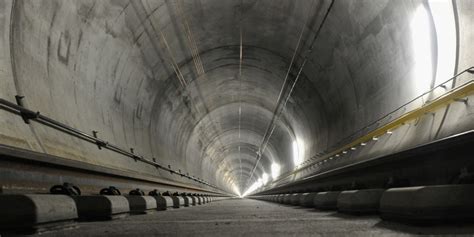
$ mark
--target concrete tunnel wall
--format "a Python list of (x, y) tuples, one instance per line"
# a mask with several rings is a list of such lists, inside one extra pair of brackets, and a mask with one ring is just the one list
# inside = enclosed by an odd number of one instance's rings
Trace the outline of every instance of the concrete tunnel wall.
[[(204, 179), (228, 191), (233, 191), (234, 186), (244, 190), (256, 160), (256, 153), (269, 124), (303, 24), (306, 29), (288, 80), (293, 81), (306, 51), (332, 1), (242, 1), (184, 1), (178, 6), (176, 1), (58, 1), (7, 1), (0, 2), (0, 79), (0, 97), (13, 101), (15, 95), (24, 95), (27, 107), (86, 132), (99, 131), (99, 136), (123, 148), (133, 147), (137, 154), (150, 158), (155, 157), (159, 163)], [(416, 9), (426, 1), (339, 1), (335, 0), (308, 61), (257, 167), (254, 178), (270, 172), (272, 162), (281, 164), (281, 173), (294, 169), (292, 144), (295, 139), (304, 143), (301, 152), (306, 160), (320, 152), (336, 148), (342, 139), (421, 93), (412, 85), (416, 81), (410, 24)], [(107, 167), (153, 175), (182, 182), (190, 181), (135, 161), (35, 123), (27, 125), (17, 116), (0, 109), (0, 132), (0, 143)], [(473, 105), (459, 103), (420, 119), (396, 131), (382, 141), (350, 155), (356, 160), (393, 152), (470, 129), (474, 126), (472, 117)], [(455, 1), (458, 18), (458, 40), (457, 71), (473, 66), (473, 18), (474, 2), (467, 0)], [(193, 59), (186, 32), (185, 17), (201, 60)], [(243, 55), (241, 77), (239, 76), (240, 24), (242, 29)], [(172, 66), (173, 61), (177, 64), (185, 82), (181, 84)], [(456, 84), (473, 78), (463, 76)], [(200, 72), (200, 61), (206, 73)]]

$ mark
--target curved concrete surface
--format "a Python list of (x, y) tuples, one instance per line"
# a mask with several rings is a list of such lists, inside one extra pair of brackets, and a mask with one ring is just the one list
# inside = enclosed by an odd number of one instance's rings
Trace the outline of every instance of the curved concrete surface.
[(470, 197), (474, 194), (474, 185), (469, 184), (467, 185), (446, 185), (424, 186), (388, 189), (382, 196), (380, 200), (380, 210), (382, 219), (387, 220), (394, 220), (421, 224), (424, 223), (437, 223), (460, 222), (474, 219), (473, 213), (474, 203)]
[(0, 218), (0, 229), (4, 230), (18, 228), (22, 228), (26, 230), (28, 228), (34, 228), (44, 224), (52, 224), (60, 222), (72, 221), (78, 218), (78, 211), (75, 202), (71, 197), (64, 195), (51, 195), (30, 194), (26, 195), (0, 195), (0, 205), (4, 218)]
[[(294, 148), (298, 146), (298, 155), (304, 160), (341, 145), (340, 141), (366, 125), (420, 94), (434, 84), (435, 77), (419, 78), (415, 73), (419, 68), (413, 48), (411, 25), (424, 1), (333, 1), (275, 1), (271, 0), (231, 1), (208, 0), (204, 1), (101, 1), (85, 0), (19, 1), (5, 0), (0, 3), (0, 97), (12, 101), (15, 95), (24, 95), (25, 106), (85, 132), (99, 131), (98, 136), (123, 148), (134, 148), (136, 154), (155, 158), (158, 163), (203, 179), (225, 191), (241, 193), (265, 173), (270, 176), (272, 163), (280, 164), (280, 174), (294, 169)], [(0, 143), (117, 169), (148, 174), (185, 183), (191, 181), (108, 151), (100, 150), (95, 146), (38, 124), (25, 125), (19, 117), (0, 109), (0, 127)], [(405, 126), (350, 154), (349, 162), (392, 152), (473, 128), (472, 104), (455, 103)], [(473, 0), (456, 1), (455, 11), (458, 17), (458, 36), (457, 72), (473, 65)], [(280, 111), (277, 101), (288, 70), (288, 81), (282, 92), (282, 98), (286, 98), (306, 55), (308, 60), (280, 116), (275, 119), (275, 128), (271, 136), (267, 134), (275, 111)], [(297, 47), (300, 30), (304, 29), (299, 47)], [(473, 78), (467, 76), (459, 79), (456, 84)], [(267, 139), (269, 144), (262, 150), (262, 141)], [(256, 160), (260, 149), (262, 159)], [(432, 62), (438, 61), (435, 52)], [(296, 50), (295, 62), (290, 66)], [(434, 44), (433, 51), (440, 49)]]

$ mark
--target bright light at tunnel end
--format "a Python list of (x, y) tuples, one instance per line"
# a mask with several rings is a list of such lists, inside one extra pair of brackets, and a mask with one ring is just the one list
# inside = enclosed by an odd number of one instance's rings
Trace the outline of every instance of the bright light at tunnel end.
[[(292, 148), (294, 167), (296, 168), (303, 163), (304, 159), (305, 144), (304, 143), (301, 139), (296, 138), (292, 143)], [(258, 189), (265, 185), (269, 182), (269, 175), (265, 172), (263, 172), (262, 176), (254, 183), (241, 195), (238, 196), (243, 197), (244, 197), (252, 193)], [(281, 169), (280, 165), (274, 162), (273, 162), (270, 167), (271, 175), (272, 180), (276, 180), (280, 174), (280, 169)]]
[[(244, 197), (250, 194), (259, 188), (260, 188), (267, 184), (270, 180), (270, 175), (265, 172), (264, 171), (261, 178), (257, 179), (257, 181), (248, 188), (243, 194), (239, 194), (239, 197)], [(271, 180), (276, 180), (278, 177), (280, 173), (280, 165), (274, 162), (271, 165)]]
[(242, 197), (244, 197), (253, 192), (259, 188), (263, 186), (262, 178), (259, 179), (246, 190), (241, 196)]

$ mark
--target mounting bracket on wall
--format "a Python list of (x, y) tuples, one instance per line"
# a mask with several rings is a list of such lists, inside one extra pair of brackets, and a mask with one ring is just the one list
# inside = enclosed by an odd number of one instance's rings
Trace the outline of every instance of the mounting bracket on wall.
[(107, 146), (107, 142), (106, 142), (99, 140), (97, 135), (99, 132), (94, 130), (92, 131), (94, 138), (98, 139), (96, 140), (96, 144), (97, 144), (99, 150), (103, 149), (102, 148), (102, 147), (106, 147)]
[[(40, 113), (38, 110), (38, 112), (34, 112), (27, 110), (20, 110), (20, 114), (22, 118), (26, 124), (30, 124), (29, 120), (31, 119), (35, 119), (39, 117)], [(18, 95), (15, 96), (15, 97), (17, 105), (23, 108), (24, 108), (24, 106), (23, 102), (24, 96)]]
[(467, 72), (473, 74), (474, 74), (474, 67), (472, 67), (468, 69), (467, 68)]
[(453, 100), (456, 102), (460, 102), (466, 104), (468, 104), (469, 98), (467, 97), (465, 98), (457, 98)]

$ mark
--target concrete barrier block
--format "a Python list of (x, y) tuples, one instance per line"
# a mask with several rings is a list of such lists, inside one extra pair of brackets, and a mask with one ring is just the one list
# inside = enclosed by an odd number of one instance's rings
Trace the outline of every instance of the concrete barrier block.
[(22, 232), (32, 233), (39, 232), (46, 230), (62, 228), (72, 228), (73, 221), (78, 218), (78, 214), (75, 202), (71, 197), (64, 195), (29, 194), (27, 195), (0, 195), (0, 211), (1, 215), (0, 222), (0, 229), (2, 232), (9, 231), (14, 231), (18, 230)]
[(195, 196), (189, 195), (188, 196), (190, 200), (190, 205), (192, 206), (196, 206), (197, 204), (197, 200)]
[(337, 203), (337, 207), (340, 212), (343, 212), (357, 214), (366, 214), (377, 213), (379, 209), (379, 205), (381, 197), (385, 190), (383, 189), (368, 189), (364, 190), (350, 190), (341, 192), (338, 198)]
[(157, 205), (157, 210), (166, 210), (169, 208), (173, 208), (174, 203), (173, 202), (172, 198), (169, 196), (163, 196), (159, 195), (157, 196), (153, 196), (151, 197), (155, 198)]
[(426, 186), (402, 188), (397, 188), (389, 189), (383, 193), (380, 203), (380, 211), (382, 219), (416, 223), (432, 223), (456, 221), (470, 220), (474, 220), (474, 185), (439, 185), (437, 186)]
[(185, 203), (184, 204), (184, 199), (180, 196), (168, 196), (172, 199), (173, 203), (173, 208), (177, 208), (184, 207)]
[(277, 194), (275, 195), (273, 195), (272, 202), (277, 202), (278, 196), (280, 195)]
[(179, 196), (182, 200), (183, 198), (183, 204), (184, 202), (183, 206), (185, 207), (189, 207), (190, 205), (191, 200), (190, 197), (189, 197), (185, 195), (181, 195)]
[(130, 213), (133, 214), (145, 214), (153, 210), (157, 210), (157, 204), (156, 199), (151, 196), (136, 196), (132, 195), (130, 196), (126, 196), (127, 199), (129, 203)]
[(286, 194), (280, 194), (279, 196), (278, 194), (277, 202), (279, 203), (283, 203), (283, 200)]
[(277, 200), (279, 195), (273, 195), (272, 200), (272, 202), (276, 202), (279, 200)]
[(304, 194), (302, 193), (294, 193), (296, 194), (292, 194), (290, 200), (290, 204), (293, 205), (299, 205), (301, 196)]
[(337, 209), (337, 200), (340, 193), (340, 191), (331, 191), (327, 192), (320, 192), (316, 194), (313, 200), (313, 206), (318, 209), (325, 210), (333, 210)]
[(200, 202), (201, 200), (201, 205), (205, 204), (206, 202), (203, 196), (199, 196)]
[(202, 197), (198, 196), (195, 196), (197, 204), (198, 205), (202, 205), (203, 203)]
[(93, 196), (74, 196), (73, 198), (76, 204), (80, 221), (81, 220), (109, 220), (113, 219), (120, 218), (127, 216), (130, 211), (128, 200), (123, 196), (113, 196), (95, 195)]
[(282, 201), (283, 204), (290, 204), (292, 194), (285, 194)]
[(315, 192), (311, 193), (304, 193), (300, 196), (299, 205), (303, 207), (313, 207), (314, 205), (314, 197), (315, 197), (317, 193)]

